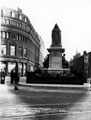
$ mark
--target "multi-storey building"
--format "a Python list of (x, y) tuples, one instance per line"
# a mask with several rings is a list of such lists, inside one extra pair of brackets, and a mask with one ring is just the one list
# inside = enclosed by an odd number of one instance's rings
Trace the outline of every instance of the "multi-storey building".
[(91, 78), (91, 52), (88, 53), (89, 57), (89, 61), (88, 59), (89, 63), (88, 68), (88, 73)]
[(20, 71), (21, 75), (24, 75), (27, 69), (29, 71), (34, 71), (35, 69), (39, 67), (39, 62), (41, 58), (40, 55), (40, 46), (41, 48), (40, 40), (40, 36), (39, 36), (30, 22), (29, 18), (25, 15), (23, 13), (21, 9), (14, 10), (6, 8), (2, 8), (1, 11), (1, 45), (1, 53), (0, 62), (1, 68), (5, 68), (6, 74), (10, 73), (10, 72), (15, 66), (17, 64)]
[(84, 77), (85, 75), (86, 78), (91, 77), (91, 52), (87, 53), (85, 50), (83, 55), (78, 57), (78, 56), (73, 59), (70, 63), (71, 68), (72, 66), (73, 71), (74, 71)]
[(44, 42), (41, 38), (40, 36), (40, 51), (39, 60), (39, 64), (40, 66), (38, 67), (42, 68), (43, 67), (44, 57), (44, 51), (45, 49)]

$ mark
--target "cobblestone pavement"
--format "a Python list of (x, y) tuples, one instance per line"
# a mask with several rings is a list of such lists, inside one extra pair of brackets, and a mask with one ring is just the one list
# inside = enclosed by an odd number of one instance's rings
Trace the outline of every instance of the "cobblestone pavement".
[(91, 91), (77, 90), (70, 89), (70, 90), (58, 88), (49, 88), (51, 87), (46, 88), (33, 86), (31, 87), (23, 86), (19, 85), (19, 90), (14, 90), (14, 86), (9, 84), (0, 85), (0, 120), (91, 120)]

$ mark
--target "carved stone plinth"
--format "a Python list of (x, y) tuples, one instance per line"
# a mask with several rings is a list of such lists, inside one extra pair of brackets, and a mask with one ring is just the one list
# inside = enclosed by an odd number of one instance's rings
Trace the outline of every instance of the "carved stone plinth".
[(62, 72), (63, 71), (62, 66), (62, 52), (64, 52), (64, 49), (60, 47), (49, 47), (51, 48), (47, 49), (50, 54), (49, 55), (49, 66), (48, 70), (51, 71), (53, 71), (58, 72), (58, 71)]

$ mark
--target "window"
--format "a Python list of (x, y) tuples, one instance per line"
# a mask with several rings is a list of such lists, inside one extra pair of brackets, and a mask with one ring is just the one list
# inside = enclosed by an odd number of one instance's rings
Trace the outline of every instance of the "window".
[(11, 21), (11, 24), (16, 26), (16, 24), (17, 26), (16, 21)]
[(9, 37), (9, 33), (7, 31), (6, 36), (7, 40)]
[(15, 17), (15, 13), (13, 11), (12, 13), (12, 17)]
[(19, 40), (21, 43), (22, 39), (22, 36), (20, 34), (19, 36)]
[(19, 19), (22, 20), (22, 16), (21, 14)]
[(27, 18), (25, 16), (25, 22), (27, 22)]
[(4, 19), (4, 24), (6, 24), (6, 19)]
[(1, 23), (3, 24), (7, 24), (7, 22), (5, 18), (1, 18)]
[(23, 25), (21, 23), (17, 22), (16, 25), (17, 27), (21, 27)]
[(4, 20), (5, 19), (1, 18), (1, 23), (4, 24)]
[(11, 17), (15, 17), (15, 13), (11, 11), (10, 15), (11, 13)]
[(14, 56), (15, 54), (15, 46), (10, 46), (10, 55)]
[(13, 20), (11, 20), (11, 24), (13, 25)]
[(17, 39), (20, 43), (22, 40), (22, 35), (17, 34)]
[(1, 14), (3, 17), (3, 10), (1, 10)]
[(29, 27), (27, 26), (25, 26), (25, 28), (28, 32), (29, 31)]
[(14, 20), (14, 25), (17, 26), (16, 20), (15, 22)]
[(19, 40), (19, 35), (17, 33), (17, 40)]
[(24, 37), (24, 43), (27, 43), (27, 39), (28, 41), (27, 37)]
[(19, 56), (23, 56), (23, 48), (21, 47), (19, 47), (18, 52)]
[(23, 25), (20, 23), (18, 23), (19, 27), (21, 27)]
[(6, 36), (6, 35), (5, 31), (2, 31), (1, 34), (1, 38), (5, 38)]
[(19, 14), (18, 13), (18, 17), (21, 21), (22, 20), (22, 16)]
[(23, 15), (22, 20), (25, 21), (25, 17)]
[(28, 49), (24, 48), (24, 57), (27, 57), (27, 50)]
[(11, 20), (11, 24), (16, 26), (17, 25), (16, 21)]
[(25, 37), (23, 35), (23, 41), (25, 44)]
[(1, 45), (1, 55), (6, 55), (6, 45)]
[(7, 13), (7, 11), (5, 10), (3, 10), (3, 15), (6, 15)]
[(3, 24), (7, 24), (6, 21), (6, 19), (5, 18), (1, 18), (1, 23)]
[(8, 39), (9, 37), (9, 33), (4, 31), (1, 31), (1, 38), (5, 38)]
[(23, 40), (24, 41), (22, 42), (27, 43), (27, 39), (24, 35)]
[(17, 21), (17, 26), (18, 28), (19, 24)]
[(6, 19), (5, 23), (8, 24), (10, 24), (10, 20), (8, 19)]
[(22, 24), (22, 28), (25, 29), (25, 24)]
[(18, 14), (18, 18), (20, 18), (20, 14)]
[(27, 22), (27, 18), (24, 16), (23, 18), (24, 22)]
[(10, 20), (8, 18), (7, 20), (7, 24), (10, 24)]
[(27, 67), (26, 62), (23, 66), (23, 75), (27, 74), (26, 73)]

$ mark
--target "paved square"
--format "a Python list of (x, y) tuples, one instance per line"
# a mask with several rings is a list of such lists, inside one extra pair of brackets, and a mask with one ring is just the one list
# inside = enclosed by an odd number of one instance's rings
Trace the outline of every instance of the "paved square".
[(19, 85), (19, 90), (14, 90), (14, 86), (9, 84), (0, 85), (0, 119), (3, 120), (91, 120), (91, 91), (83, 90), (79, 89), (69, 89), (58, 87), (52, 87), (48, 86), (44, 87), (32, 86), (30, 84), (30, 87), (25, 85), (26, 86)]

